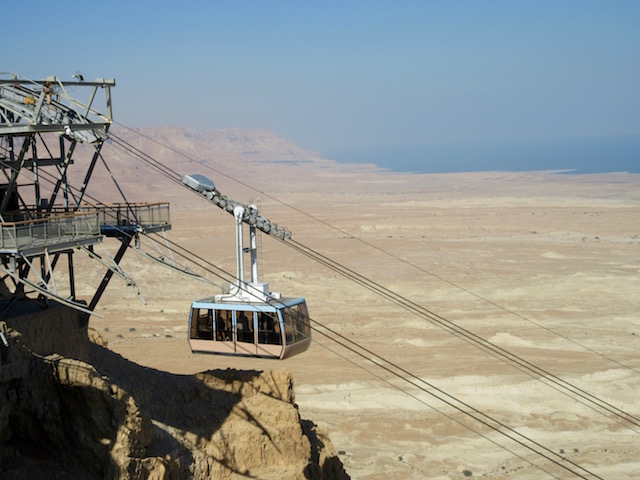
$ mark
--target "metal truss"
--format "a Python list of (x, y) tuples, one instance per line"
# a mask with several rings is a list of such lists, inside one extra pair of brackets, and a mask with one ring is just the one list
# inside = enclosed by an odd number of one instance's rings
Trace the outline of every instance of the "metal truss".
[[(157, 204), (104, 206), (87, 208), (84, 199), (97, 162), (102, 158), (101, 151), (113, 121), (111, 89), (115, 86), (115, 80), (98, 79), (86, 82), (78, 73), (74, 81), (64, 81), (57, 77), (48, 77), (43, 80), (32, 80), (13, 74), (6, 78), (0, 78), (0, 166), (4, 178), (0, 177), (0, 303), (12, 303), (18, 297), (46, 303), (50, 299), (92, 314), (114, 273), (136, 289), (144, 302), (136, 283), (118, 265), (130, 244), (141, 232), (169, 230), (168, 204)], [(76, 299), (73, 254), (79, 249), (86, 251), (106, 268), (103, 280), (88, 305)], [(94, 245), (101, 244), (104, 236), (118, 239), (121, 243), (115, 256), (95, 254)], [(62, 255), (68, 258), (68, 285), (61, 285), (53, 274)], [(68, 184), (69, 168), (84, 169), (82, 185), (77, 189)], [(122, 212), (136, 212), (134, 221), (121, 222)], [(144, 219), (154, 213), (154, 225), (140, 225), (139, 218)], [(77, 148), (79, 143), (91, 146), (90, 150)], [(162, 220), (156, 223), (158, 210)]]

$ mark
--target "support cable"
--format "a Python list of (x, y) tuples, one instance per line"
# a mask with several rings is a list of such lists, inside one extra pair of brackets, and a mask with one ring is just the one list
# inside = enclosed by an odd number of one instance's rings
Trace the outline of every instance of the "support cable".
[[(461, 400), (419, 377), (389, 360), (375, 353), (352, 340), (348, 339), (337, 332), (308, 316), (307, 320), (330, 332), (331, 336), (316, 327), (311, 327), (316, 332), (395, 377), (407, 383), (442, 402), (496, 432), (528, 449), (581, 478), (587, 478), (564, 465), (548, 455), (557, 457), (584, 471), (585, 474), (591, 475), (597, 478), (602, 478), (556, 453), (539, 443)], [(213, 264), (204, 258), (172, 241), (176, 254), (223, 280), (235, 277), (231, 273)], [(280, 303), (278, 299), (271, 298), (269, 302)], [(539, 448), (547, 452), (547, 454), (535, 450), (535, 447)], [(478, 433), (474, 429), (464, 426), (473, 432)], [(536, 447), (528, 445), (525, 441), (532, 443)], [(509, 434), (505, 433), (501, 428), (507, 430)], [(400, 389), (409, 395), (414, 396), (404, 390)], [(494, 425), (499, 425), (500, 429)], [(193, 260), (195, 257), (198, 261)], [(376, 375), (369, 371), (372, 375)]]
[[(640, 371), (596, 350), (531, 319), (494, 301), (472, 291), (407, 260), (352, 234), (292, 205), (281, 200), (243, 181), (237, 179), (201, 161), (194, 158), (175, 148), (161, 142), (129, 127), (119, 122), (115, 122), (120, 126), (165, 148), (191, 161), (196, 162), (203, 167), (238, 184), (254, 191), (272, 200), (325, 226), (365, 245), (377, 251), (432, 277), (479, 299), (489, 304), (569, 342), (620, 367), (640, 374)], [(161, 165), (169, 172), (173, 173), (177, 177), (181, 177), (178, 173), (121, 139), (118, 139), (124, 144), (128, 145), (143, 157), (150, 160), (154, 165)], [(110, 132), (110, 138), (115, 136)]]
[[(633, 420), (638, 420), (631, 416), (630, 416), (621, 410), (614, 407), (610, 404), (599, 399), (598, 398), (591, 395), (586, 392), (584, 392), (587, 396), (586, 398), (582, 393), (578, 393), (569, 389), (569, 393), (563, 392), (562, 393), (571, 397), (571, 394), (576, 395), (584, 397), (586, 400), (589, 401), (597, 406), (606, 410), (608, 410), (615, 415), (621, 416), (619, 415), (621, 414), (616, 414), (615, 412), (611, 412), (609, 408), (608, 407), (614, 408), (615, 409), (621, 412), (625, 415), (623, 419), (635, 425), (639, 424)], [(177, 184), (179, 184), (184, 186), (181, 181), (177, 179), (178, 175), (177, 172), (174, 171), (168, 168), (164, 168), (166, 169), (163, 169), (163, 175), (169, 179)], [(486, 342), (485, 343), (484, 348), (482, 348), (482, 343), (478, 346), (478, 341), (474, 339), (475, 335), (475, 334), (463, 329), (465, 334), (471, 335), (471, 337), (474, 341), (478, 347), (479, 348), (484, 351), (487, 349), (491, 350), (494, 345), (478, 336), (482, 342)], [(390, 300), (392, 299), (389, 296), (397, 295), (397, 299), (399, 299), (400, 303), (398, 303), (402, 306), (404, 301), (405, 302), (409, 302), (409, 306), (413, 302), (410, 302), (402, 297), (390, 291), (387, 292), (387, 295), (380, 293), (380, 290), (377, 290), (378, 294)], [(340, 273), (350, 279), (353, 280), (357, 279), (360, 275), (356, 273), (347, 275), (344, 270), (335, 270), (339, 273)], [(314, 259), (314, 260), (319, 261), (322, 257), (323, 256), (318, 256), (317, 252), (315, 252), (309, 249), (308, 253), (307, 251), (307, 256)], [(514, 368), (517, 368), (524, 373), (528, 374), (529, 375), (533, 378), (537, 380), (542, 381), (541, 379), (533, 375), (536, 374), (540, 374), (535, 372), (533, 374), (528, 372), (517, 366)], [(141, 154), (137, 153), (131, 153), (135, 156), (140, 158), (147, 163), (149, 163), (149, 161), (148, 161), (143, 158), (144, 156), (148, 157), (149, 156), (145, 154), (144, 153), (142, 158)], [(572, 385), (568, 382), (561, 380), (564, 385), (560, 385), (561, 387), (566, 388), (567, 388), (567, 386), (574, 388), (578, 388)], [(509, 352), (503, 350), (504, 349), (498, 349), (503, 351), (506, 352), (509, 356), (513, 356), (515, 359), (522, 360), (520, 358), (514, 355)], [(459, 336), (460, 337), (461, 336), (460, 332), (454, 331), (450, 331), (452, 330), (444, 329), (450, 333), (453, 333)], [(507, 357), (502, 361), (510, 362), (508, 361), (514, 362), (514, 360)], [(456, 325), (451, 322), (446, 321), (447, 320), (440, 317), (441, 320), (444, 320), (452, 325), (456, 327), (458, 327)], [(375, 285), (375, 284), (364, 277), (360, 276), (361, 278), (365, 278), (370, 283)], [(159, 164), (161, 163), (154, 160), (154, 164)], [(545, 375), (552, 375), (547, 372), (544, 372)], [(292, 245), (288, 242), (284, 242), (288, 244), (287, 245), (291, 246)], [(426, 311), (429, 313), (427, 314), (435, 315), (430, 312)], [(581, 401), (573, 397), (572, 397), (574, 400)], [(347, 268), (340, 266), (338, 263), (337, 265), (342, 268)], [(500, 352), (496, 352), (500, 355), (503, 356)], [(324, 262), (325, 266), (329, 266), (329, 265), (325, 263)], [(418, 305), (417, 307), (419, 308), (423, 308)], [(372, 291), (376, 291), (375, 287)], [(431, 318), (432, 322), (435, 319)], [(188, 189), (192, 192), (194, 190)], [(297, 245), (301, 246), (301, 243)], [(529, 362), (523, 361), (525, 362), (525, 364)], [(520, 364), (520, 367), (524, 365)], [(524, 367), (527, 368), (526, 364)], [(462, 335), (463, 337), (467, 335)], [(592, 400), (594, 399), (598, 401), (596, 401)], [(614, 421), (618, 421), (616, 420), (614, 419)], [(132, 151), (135, 152), (135, 150)], [(631, 419), (628, 418), (631, 417)], [(464, 340), (467, 341), (469, 340)], [(594, 407), (589, 407), (592, 408)], [(594, 410), (597, 411), (599, 410)]]
[[(336, 341), (340, 345), (364, 359), (373, 363), (377, 366), (446, 404), (526, 448), (575, 475), (581, 478), (587, 478), (582, 474), (565, 465), (521, 440), (513, 437), (494, 425), (496, 424), (513, 432), (519, 437), (559, 457), (564, 461), (570, 463), (586, 473), (596, 478), (602, 478), (555, 453), (545, 447), (476, 409), (439, 389), (425, 381), (420, 379), (421, 383), (425, 384), (430, 388), (449, 398), (443, 398), (405, 376), (408, 374), (416, 378), (413, 374), (391, 362), (348, 339), (346, 342)], [(210, 262), (206, 261), (188, 250), (178, 246), (175, 242), (170, 242), (191, 255), (213, 266)], [(309, 320), (332, 332), (333, 336), (337, 333), (308, 317)], [(227, 277), (234, 278), (231, 274), (218, 267), (213, 267), (224, 273)], [(476, 413), (474, 414), (457, 405), (456, 402), (471, 410)], [(368, 353), (367, 355), (360, 353), (354, 346)], [(394, 369), (400, 370), (404, 375), (398, 374)], [(343, 340), (347, 340), (339, 334), (337, 335)], [(321, 333), (328, 338), (332, 337)], [(184, 257), (183, 253), (177, 252)]]
[[(482, 423), (488, 427), (504, 435), (508, 438), (515, 442), (520, 444), (530, 449), (539, 455), (541, 455), (548, 460), (559, 465), (563, 468), (567, 469), (581, 478), (587, 478), (570, 469), (551, 458), (548, 457), (544, 454), (537, 451), (528, 445), (525, 444), (519, 440), (512, 437), (502, 432), (497, 428), (486, 421), (484, 421), (481, 419), (477, 418), (473, 415), (459, 407), (458, 407), (451, 402), (441, 398), (417, 384), (410, 380), (400, 375), (399, 375), (388, 367), (379, 363), (381, 361), (388, 364), (392, 365), (396, 368), (399, 368), (381, 357), (377, 356), (378, 361), (373, 361), (373, 363), (377, 365), (392, 374), (406, 381), (415, 387), (418, 388), (431, 395), (443, 402), (455, 408), (465, 414), (470, 416), (476, 420)], [(366, 356), (352, 348), (347, 346), (341, 342), (336, 342), (354, 353), (369, 361), (372, 361), (371, 358)], [(309, 318), (309, 320), (315, 323), (320, 325), (324, 328), (327, 328), (317, 322)], [(221, 269), (225, 273), (226, 273), (229, 278), (233, 278), (233, 276), (227, 272)], [(354, 342), (350, 342), (359, 348), (363, 348)], [(464, 402), (459, 402), (468, 407)], [(585, 470), (588, 474), (595, 475), (593, 474)], [(323, 333), (321, 334), (330, 338), (330, 337)], [(482, 413), (477, 410), (473, 409), (478, 413)], [(314, 328), (315, 331), (320, 331), (316, 328)], [(428, 384), (432, 388), (436, 388), (429, 384)], [(201, 260), (205, 260), (199, 257), (197, 257)], [(527, 440), (532, 441), (528, 437)], [(450, 397), (456, 400), (455, 397)], [(582, 467), (577, 466), (581, 469)], [(599, 479), (600, 477), (595, 476)], [(178, 244), (173, 244), (176, 246)], [(334, 334), (337, 332), (333, 332)], [(183, 256), (182, 254), (179, 255)]]
[[(362, 285), (381, 296), (420, 316), (473, 345), (523, 372), (535, 379), (544, 383), (539, 376), (544, 376), (547, 381), (555, 385), (547, 385), (602, 414), (596, 407), (607, 411), (636, 427), (640, 426), (640, 420), (607, 402), (600, 399), (564, 380), (536, 366), (516, 355), (463, 328), (387, 289), (378, 284), (297, 242), (289, 240), (286, 244), (322, 264), (351, 280), (364, 279)], [(167, 178), (177, 184), (183, 185), (178, 174), (167, 167), (161, 173)], [(153, 167), (160, 162), (143, 153), (134, 155)], [(586, 404), (574, 396), (575, 395), (582, 398), (595, 406)], [(627, 425), (620, 423), (635, 432), (640, 433)], [(558, 389), (566, 389), (567, 393)], [(614, 418), (616, 422), (621, 423)]]
[(99, 157), (101, 160), (119, 192), (137, 224), (138, 222), (137, 216), (134, 211), (131, 207), (125, 195), (117, 181), (114, 176), (111, 170), (104, 159), (101, 153), (98, 153)]
[[(320, 254), (306, 248), (294, 240), (288, 241), (301, 253), (373, 292), (449, 333), (453, 334), (467, 343), (516, 368), (520, 371), (600, 413), (595, 406), (636, 427), (640, 427), (640, 419), (605, 401), (521, 357), (506, 350), (462, 327), (393, 292)], [(613, 418), (613, 420), (636, 433), (640, 432)], [(574, 396), (581, 397), (583, 401)]]

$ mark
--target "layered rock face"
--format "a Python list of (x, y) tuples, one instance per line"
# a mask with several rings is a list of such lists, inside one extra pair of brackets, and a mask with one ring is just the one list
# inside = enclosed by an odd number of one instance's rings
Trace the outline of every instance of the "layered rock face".
[(171, 479), (193, 478), (198, 479), (243, 477), (289, 479), (348, 478), (326, 434), (311, 422), (300, 418), (295, 402), (293, 379), (287, 371), (209, 371), (192, 376), (176, 375), (139, 366), (110, 351), (103, 340), (88, 327), (85, 314), (60, 306), (43, 310), (20, 312), (7, 321), (10, 348), (4, 351), (0, 372), (0, 476), (4, 479), (42, 478)]

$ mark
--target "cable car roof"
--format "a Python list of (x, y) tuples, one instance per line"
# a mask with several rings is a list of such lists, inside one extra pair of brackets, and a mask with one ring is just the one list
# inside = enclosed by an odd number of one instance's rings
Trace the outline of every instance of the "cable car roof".
[(306, 302), (304, 297), (291, 297), (275, 299), (269, 302), (255, 301), (244, 301), (237, 299), (216, 298), (216, 295), (192, 302), (192, 308), (209, 308), (216, 309), (239, 310), (275, 310), (284, 308)]

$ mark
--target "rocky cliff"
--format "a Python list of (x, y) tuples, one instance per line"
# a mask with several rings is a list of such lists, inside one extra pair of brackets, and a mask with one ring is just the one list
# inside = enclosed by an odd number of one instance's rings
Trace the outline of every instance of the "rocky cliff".
[(177, 375), (142, 367), (112, 352), (98, 334), (88, 328), (86, 314), (57, 305), (44, 309), (17, 302), (5, 316), (10, 349), (3, 348), (0, 369), (0, 471), (2, 479), (45, 478), (167, 479), (252, 478), (303, 479), (348, 478), (326, 433), (311, 422), (300, 418), (295, 401), (293, 377), (286, 371), (210, 371), (191, 376)]

